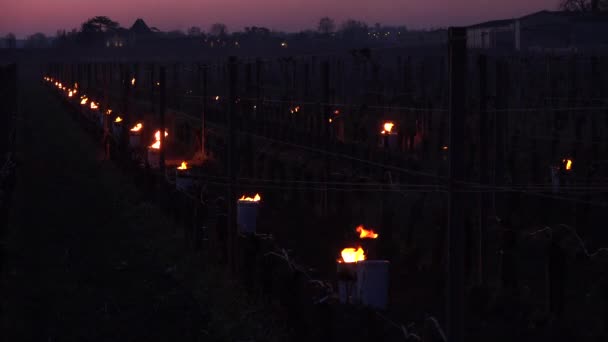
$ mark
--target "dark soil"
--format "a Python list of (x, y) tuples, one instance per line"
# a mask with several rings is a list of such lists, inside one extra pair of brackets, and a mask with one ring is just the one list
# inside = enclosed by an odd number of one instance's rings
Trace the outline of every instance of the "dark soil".
[[(112, 162), (103, 160), (99, 144), (87, 135), (52, 96), (39, 85), (27, 87), (21, 95), (21, 118), (19, 122), (18, 155), (20, 162), (16, 187), (3, 246), (1, 285), (1, 334), (4, 341), (192, 341), (207, 340), (210, 318), (188, 286), (182, 286), (176, 268), (177, 251), (184, 246), (171, 224), (153, 205), (142, 201), (139, 195)], [(176, 252), (167, 257), (167, 249)]]

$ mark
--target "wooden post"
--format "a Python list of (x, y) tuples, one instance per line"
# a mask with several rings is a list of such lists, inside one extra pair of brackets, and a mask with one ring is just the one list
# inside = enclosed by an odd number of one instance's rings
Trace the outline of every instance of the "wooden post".
[[(329, 146), (331, 138), (331, 124), (329, 123), (330, 113), (329, 103), (330, 99), (329, 78), (329, 61), (323, 61), (321, 68), (321, 78), (322, 100), (323, 102), (321, 106), (322, 116), (321, 114), (323, 131), (322, 135), (325, 145), (322, 149), (329, 149)], [(329, 180), (329, 173), (330, 163), (329, 156), (325, 154), (324, 161), (325, 166), (324, 169), (324, 180), (325, 182), (323, 195), (323, 210), (324, 214), (328, 214), (328, 196), (327, 183)]]
[(447, 265), (447, 303), (446, 312), (448, 340), (452, 342), (464, 342), (464, 337), (464, 254), (464, 224), (462, 192), (457, 192), (461, 186), (458, 182), (464, 181), (464, 160), (463, 156), (464, 128), (466, 94), (465, 85), (467, 59), (466, 42), (466, 28), (450, 28), (448, 32), (449, 36), (449, 124), (450, 132), (449, 137), (450, 141), (449, 148), (449, 171), (448, 222), (447, 236), (448, 250), (446, 261)]
[(149, 68), (149, 75), (150, 73), (149, 79), (150, 83), (149, 84), (149, 93), (150, 99), (149, 101), (151, 106), (150, 110), (153, 115), (155, 111), (155, 105), (154, 105), (156, 97), (155, 94), (155, 89), (157, 88), (156, 84), (155, 75), (154, 70), (155, 72), (155, 65), (150, 63)]
[[(263, 67), (262, 60), (256, 58), (256, 84), (257, 82), (256, 91), (256, 107), (254, 113), (255, 113), (254, 118), (255, 121), (259, 122), (261, 121), (265, 126), (264, 122), (265, 118), (258, 114), (262, 112), (262, 85), (263, 87), (262, 78), (262, 69)], [(260, 131), (256, 132), (260, 134)], [(262, 131), (263, 133), (263, 126)]]
[[(498, 61), (496, 63), (496, 75), (495, 79), (496, 95), (496, 109), (494, 121), (495, 149), (494, 176), (493, 185), (500, 186), (504, 185), (505, 151), (505, 139), (504, 135), (505, 129), (507, 112), (503, 111), (507, 106), (506, 96), (507, 98), (506, 83), (508, 82), (506, 72), (506, 62)], [(499, 208), (501, 204), (499, 200), (497, 204), (497, 196), (494, 191), (492, 197), (493, 197), (494, 213), (500, 217), (502, 212)]]
[(236, 267), (235, 252), (237, 235), (236, 216), (236, 203), (237, 199), (236, 190), (236, 172), (237, 168), (235, 164), (237, 154), (235, 149), (236, 133), (235, 112), (237, 74), (237, 58), (231, 55), (228, 62), (228, 79), (229, 83), (228, 96), (228, 139), (227, 168), (229, 180), (228, 185), (228, 237), (228, 254), (229, 266), (232, 271), (236, 271)]
[(160, 68), (159, 83), (160, 81), (160, 103), (159, 107), (160, 127), (160, 151), (159, 168), (161, 177), (165, 177), (165, 161), (166, 143), (165, 134), (166, 128), (165, 121), (166, 99), (166, 69), (163, 65)]
[(107, 63), (103, 63), (102, 69), (103, 77), (103, 84), (104, 90), (103, 99), (103, 105), (101, 106), (103, 121), (103, 131), (104, 137), (103, 142), (104, 144), (105, 158), (109, 160), (111, 158), (110, 151), (111, 151), (110, 146), (110, 133), (110, 116), (105, 114), (109, 107), (109, 101), (110, 69), (111, 65)]
[(123, 97), (123, 108), (122, 135), (120, 140), (121, 142), (121, 148), (126, 158), (128, 152), (129, 140), (130, 115), (129, 110), (130, 91), (131, 87), (130, 82), (130, 72), (128, 64), (122, 64), (122, 68), (123, 70), (122, 75)]
[[(479, 183), (483, 186), (488, 185), (488, 137), (487, 132), (488, 128), (487, 105), (487, 95), (486, 91), (487, 79), (487, 58), (485, 54), (478, 57), (479, 77), (479, 97), (480, 101), (479, 116)], [(487, 229), (488, 207), (488, 192), (482, 191), (479, 195), (479, 222), (478, 261), (477, 265), (478, 269), (478, 283), (485, 285), (487, 280), (487, 259)]]
[(202, 108), (201, 113), (201, 154), (202, 158), (206, 158), (205, 142), (206, 118), (208, 96), (207, 92), (208, 88), (208, 66), (205, 64), (200, 65), (200, 72), (202, 72), (202, 90), (201, 94), (202, 98), (201, 104)]

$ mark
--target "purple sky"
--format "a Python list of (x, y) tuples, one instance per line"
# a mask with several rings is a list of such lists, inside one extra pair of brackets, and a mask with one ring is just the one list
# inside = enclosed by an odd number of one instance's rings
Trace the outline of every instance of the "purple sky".
[(98, 0), (2, 0), (0, 7), (0, 36), (12, 31), (20, 38), (39, 31), (53, 35), (57, 29), (67, 29), (76, 28), (88, 18), (97, 15), (106, 15), (128, 28), (139, 16), (151, 26), (155, 26), (162, 30), (180, 29), (184, 30), (191, 26), (198, 26), (206, 30), (214, 22), (225, 22), (231, 31), (240, 30), (245, 26), (257, 25), (285, 31), (295, 31), (307, 28), (314, 28), (320, 17), (327, 16), (334, 18), (339, 22), (347, 18), (359, 19), (371, 24), (378, 22), (386, 24), (402, 24), (412, 28), (428, 28), (452, 25), (466, 25), (488, 20), (509, 18), (544, 9), (555, 9), (558, 0), (357, 0)]

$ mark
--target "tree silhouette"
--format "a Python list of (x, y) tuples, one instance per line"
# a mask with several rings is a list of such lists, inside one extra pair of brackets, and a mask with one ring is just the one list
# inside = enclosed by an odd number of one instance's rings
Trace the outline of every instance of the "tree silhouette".
[(323, 34), (325, 35), (329, 35), (331, 33), (335, 30), (335, 24), (334, 20), (328, 17), (324, 17), (320, 19), (318, 26), (318, 31)]
[(561, 0), (559, 6), (560, 9), (566, 11), (592, 12), (604, 11), (608, 11), (608, 0)]
[(211, 26), (211, 27), (209, 31), (209, 35), (219, 37), (223, 37), (227, 35), (228, 33), (227, 27), (225, 24), (221, 23), (216, 23)]
[(49, 44), (47, 37), (42, 33), (38, 32), (28, 37), (25, 43), (25, 47), (28, 48), (46, 48), (50, 45)]
[(245, 35), (250, 38), (265, 38), (270, 36), (271, 32), (268, 28), (262, 27), (253, 26), (251, 27), (245, 27)]
[(9, 33), (4, 37), (5, 43), (5, 47), (9, 49), (15, 49), (16, 47), (16, 38), (14, 34), (13, 33)]
[(92, 44), (102, 42), (105, 40), (106, 35), (111, 34), (117, 32), (120, 27), (118, 23), (105, 16), (96, 16), (88, 20), (81, 25), (81, 31), (79, 35), (79, 41), (85, 44)]
[(183, 38), (187, 35), (182, 31), (180, 30), (173, 30), (166, 33), (167, 37), (172, 39)]
[(188, 36), (193, 37), (197, 37), (202, 36), (202, 31), (200, 27), (192, 26), (194, 27), (190, 27), (187, 31)]
[(342, 35), (345, 39), (355, 39), (367, 36), (368, 30), (368, 25), (363, 22), (353, 19), (349, 19), (342, 23), (341, 27), (341, 31)]
[(81, 29), (83, 33), (90, 33), (111, 32), (116, 31), (120, 27), (118, 23), (105, 16), (97, 16), (90, 19), (83, 23)]

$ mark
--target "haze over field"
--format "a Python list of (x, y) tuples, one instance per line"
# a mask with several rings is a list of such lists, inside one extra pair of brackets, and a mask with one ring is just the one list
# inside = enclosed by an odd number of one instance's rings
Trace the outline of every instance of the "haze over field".
[(257, 25), (284, 31), (295, 31), (315, 28), (320, 17), (327, 16), (334, 18), (338, 22), (348, 18), (354, 18), (372, 24), (378, 22), (388, 25), (405, 25), (411, 28), (429, 28), (453, 25), (467, 25), (487, 20), (515, 17), (543, 9), (555, 9), (557, 4), (556, 0), (410, 0), (254, 0), (110, 0), (100, 1), (88, 0), (5, 0), (0, 9), (0, 36), (13, 31), (20, 39), (38, 31), (53, 36), (58, 29), (79, 28), (80, 24), (88, 18), (99, 15), (108, 16), (126, 27), (130, 26), (136, 18), (144, 18), (149, 24), (162, 30), (185, 29), (191, 26), (200, 26), (206, 30), (213, 22), (224, 22), (231, 31), (240, 30), (245, 26)]

